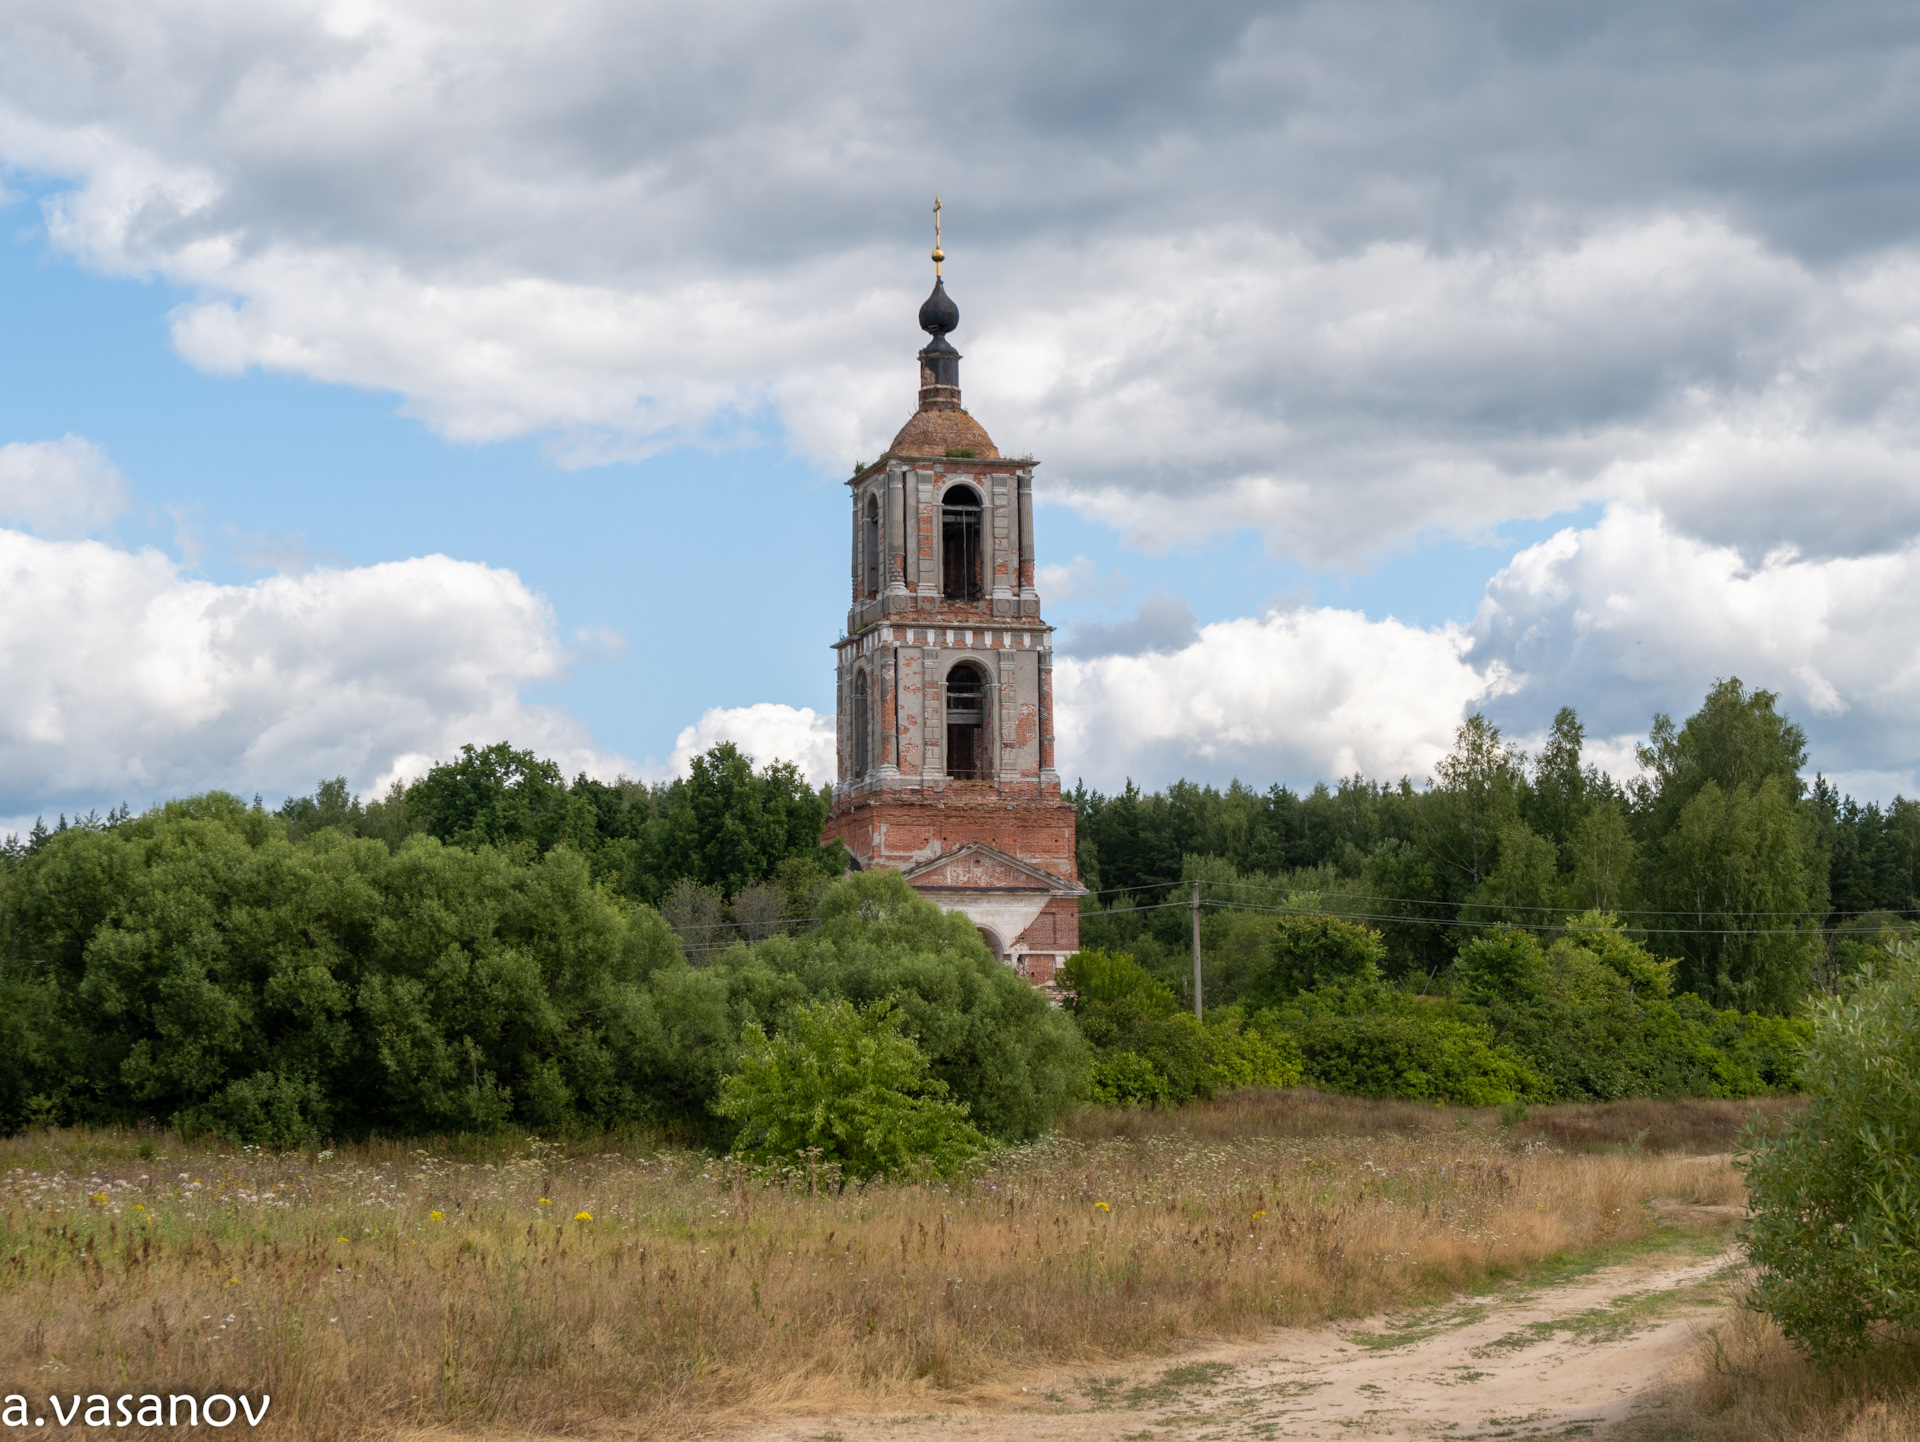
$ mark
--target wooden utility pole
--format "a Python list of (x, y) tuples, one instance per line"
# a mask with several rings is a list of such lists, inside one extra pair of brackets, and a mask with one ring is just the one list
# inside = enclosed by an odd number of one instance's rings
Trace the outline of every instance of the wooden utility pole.
[(1191, 910), (1192, 924), (1193, 992), (1194, 1013), (1197, 1019), (1203, 1016), (1200, 920), (1200, 883), (1196, 879), (1192, 884)]

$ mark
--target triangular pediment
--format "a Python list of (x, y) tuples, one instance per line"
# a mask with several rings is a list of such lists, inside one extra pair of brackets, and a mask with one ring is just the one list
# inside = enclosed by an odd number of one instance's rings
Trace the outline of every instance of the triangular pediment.
[(982, 843), (969, 843), (902, 873), (905, 880), (917, 889), (1046, 891), (1061, 896), (1085, 895), (1085, 889), (1053, 873)]

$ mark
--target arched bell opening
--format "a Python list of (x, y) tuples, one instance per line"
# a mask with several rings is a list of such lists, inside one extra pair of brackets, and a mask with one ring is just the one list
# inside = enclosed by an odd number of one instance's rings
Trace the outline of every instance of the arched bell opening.
[(953, 485), (945, 492), (942, 503), (942, 588), (945, 599), (960, 601), (980, 601), (984, 595), (982, 539), (983, 512), (980, 495), (968, 485)]
[(877, 497), (870, 495), (866, 502), (863, 524), (864, 595), (870, 599), (879, 595), (881, 568), (880, 510)]
[(852, 768), (855, 778), (863, 778), (871, 768), (871, 725), (869, 713), (869, 685), (866, 673), (863, 669), (855, 674), (851, 709), (852, 739)]
[(961, 662), (948, 671), (945, 684), (946, 774), (956, 780), (982, 780), (990, 776), (987, 730), (987, 684), (985, 674), (973, 663)]

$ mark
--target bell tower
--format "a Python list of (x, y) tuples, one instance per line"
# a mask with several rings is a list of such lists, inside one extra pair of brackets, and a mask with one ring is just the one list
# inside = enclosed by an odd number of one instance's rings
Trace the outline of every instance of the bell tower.
[(1079, 948), (1075, 815), (1054, 768), (1051, 637), (1036, 590), (1031, 457), (1004, 457), (961, 403), (959, 353), (947, 337), (959, 324), (958, 308), (944, 289), (936, 200), (935, 286), (917, 316), (930, 341), (919, 351), (918, 408), (883, 455), (850, 478), (852, 595), (845, 633), (836, 644), (838, 773), (826, 836), (842, 840), (862, 868), (890, 867), (944, 909), (965, 912), (997, 955), (1037, 985), (1050, 985), (1058, 965)]

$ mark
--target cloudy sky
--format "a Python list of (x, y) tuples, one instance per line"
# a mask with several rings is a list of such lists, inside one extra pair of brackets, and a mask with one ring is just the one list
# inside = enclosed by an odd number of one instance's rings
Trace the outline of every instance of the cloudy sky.
[(471, 741), (509, 738), (595, 772), (661, 775), (722, 735), (824, 772), (845, 576), (843, 476), (881, 449), (912, 407), (932, 194), (942, 194), (968, 404), (1004, 450), (1038, 455), (1043, 598), (1059, 632), (1062, 769), (1095, 783), (1425, 775), (1463, 714), (1482, 708), (1523, 739), (1572, 703), (1615, 766), (1658, 709), (1685, 715), (1721, 674), (1776, 690), (1813, 737), (1813, 762), (1864, 798), (1915, 791), (1920, 707), (1920, 26), (1904, 4), (1414, 4), (596, 4), (11, 0), (0, 35), (0, 821), (222, 786), (275, 799), (338, 772), (368, 790)]

